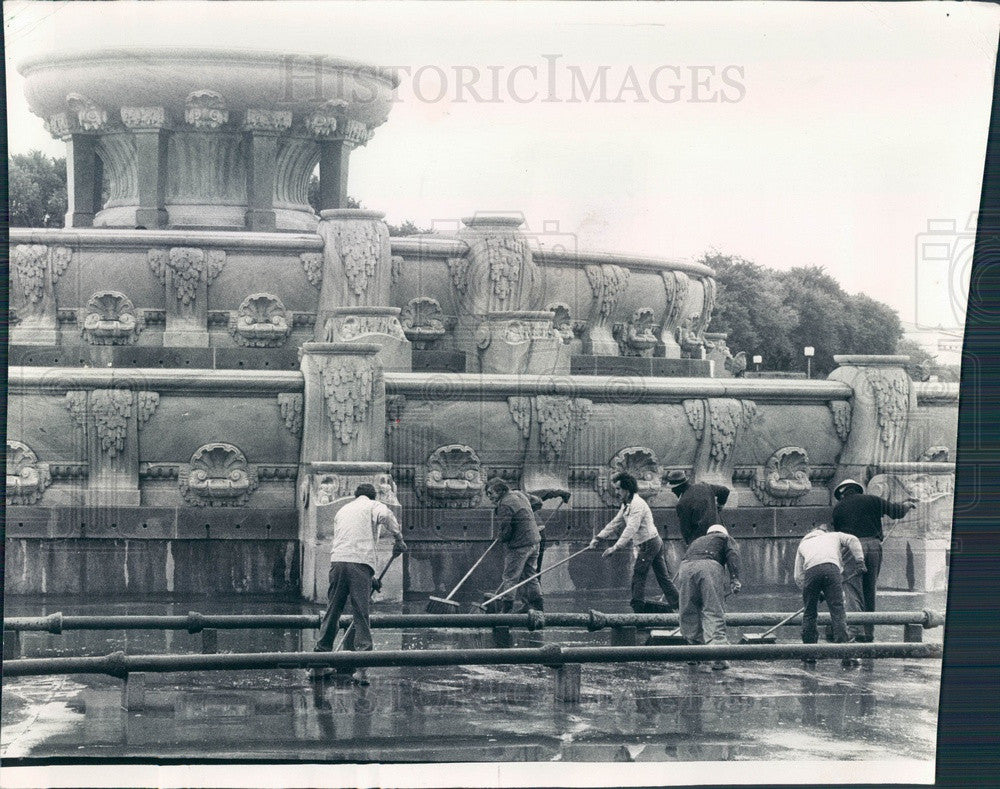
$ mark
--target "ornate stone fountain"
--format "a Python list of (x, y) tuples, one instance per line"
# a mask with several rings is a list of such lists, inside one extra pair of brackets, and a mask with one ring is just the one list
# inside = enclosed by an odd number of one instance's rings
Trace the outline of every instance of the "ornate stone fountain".
[[(748, 584), (789, 584), (788, 552), (804, 531), (829, 517), (830, 489), (840, 478), (898, 474), (935, 447), (955, 448), (957, 387), (911, 383), (899, 357), (847, 357), (828, 381), (721, 378), (727, 350), (719, 334), (706, 337), (717, 289), (710, 268), (684, 261), (546, 248), (517, 215), (471, 215), (456, 234), (390, 238), (381, 213), (345, 208), (349, 153), (387, 118), (394, 81), (382, 70), (328, 58), (186, 49), (116, 50), (40, 57), (21, 65), (30, 105), (67, 144), (71, 187), (66, 229), (11, 231), (11, 369), (9, 379), (7, 577), (8, 593), (275, 593), (322, 597), (330, 510), (361, 481), (375, 482), (383, 499), (400, 510), (411, 552), (386, 589), (418, 595), (449, 589), (493, 536), (482, 484), (493, 474), (525, 488), (568, 487), (574, 496), (548, 526), (554, 559), (569, 554), (612, 515), (608, 480), (617, 469), (635, 472), (677, 559), (674, 497), (660, 479), (673, 468), (735, 489), (723, 519), (743, 545)], [(610, 564), (595, 554), (580, 556), (547, 580), (548, 590), (619, 586), (629, 558)], [(939, 504), (931, 525), (911, 524), (905, 550), (944, 556), (939, 534), (950, 526)], [(318, 163), (321, 212), (315, 214), (307, 199), (308, 182)], [(485, 562), (469, 586), (496, 584), (497, 563)], [(933, 573), (902, 573), (900, 584), (934, 585)]]

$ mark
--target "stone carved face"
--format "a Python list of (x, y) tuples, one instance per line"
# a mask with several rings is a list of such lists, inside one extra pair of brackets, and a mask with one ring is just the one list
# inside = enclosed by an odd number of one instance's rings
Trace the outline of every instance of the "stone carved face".
[(478, 458), (471, 448), (460, 445), (452, 445), (438, 448), (428, 459), (427, 465), (428, 469), (425, 484), (429, 495), (441, 498), (472, 498), (478, 496), (484, 486), (483, 472)]
[(233, 445), (218, 443), (203, 446), (193, 454), (188, 471), (180, 481), (186, 499), (196, 504), (230, 506), (247, 503), (250, 493), (257, 488), (257, 475), (247, 462), (241, 451)]

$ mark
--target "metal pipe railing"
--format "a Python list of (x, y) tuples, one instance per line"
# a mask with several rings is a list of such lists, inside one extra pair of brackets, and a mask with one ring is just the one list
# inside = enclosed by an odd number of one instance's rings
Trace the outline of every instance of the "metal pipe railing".
[(348, 652), (251, 653), (200, 655), (129, 655), (119, 652), (104, 656), (25, 659), (6, 661), (3, 668), (6, 678), (62, 674), (100, 674), (126, 678), (129, 674), (143, 672), (158, 673), (191, 671), (434, 666), (475, 665), (540, 665), (551, 667), (588, 663), (712, 661), (717, 660), (765, 660), (845, 658), (940, 658), (943, 651), (940, 645), (925, 643), (851, 643), (847, 644), (731, 645), (604, 647), (564, 647), (548, 645), (539, 648), (489, 649), (407, 650)]
[[(192, 611), (185, 615), (144, 616), (134, 615), (67, 615), (57, 612), (43, 617), (12, 617), (3, 620), (3, 630), (14, 632), (45, 632), (57, 634), (70, 630), (185, 630), (193, 634), (208, 629), (317, 629), (320, 623), (321, 615), (207, 615)], [(585, 628), (591, 631), (620, 627), (654, 628), (679, 626), (679, 615), (675, 613), (641, 614), (626, 613), (609, 614), (593, 610), (586, 613), (554, 613), (530, 612), (522, 614), (374, 614), (371, 618), (371, 628), (444, 628), (469, 629), (503, 627), (536, 630), (547, 628)], [(887, 612), (847, 612), (847, 623), (853, 625), (920, 625), (926, 629), (941, 626), (945, 621), (942, 613), (926, 610)], [(726, 614), (726, 625), (736, 627), (772, 626), (789, 617), (785, 612), (745, 612)], [(345, 630), (354, 619), (348, 615), (340, 618), (339, 627)], [(829, 624), (829, 613), (819, 613), (818, 624)], [(786, 626), (800, 626), (797, 622)]]

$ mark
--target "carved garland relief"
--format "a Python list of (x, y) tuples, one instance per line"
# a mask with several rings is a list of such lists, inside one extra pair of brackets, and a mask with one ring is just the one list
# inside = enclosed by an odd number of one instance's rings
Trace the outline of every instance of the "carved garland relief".
[(376, 370), (370, 361), (349, 357), (331, 361), (322, 361), (320, 370), (327, 413), (333, 427), (334, 433), (343, 444), (350, 444), (359, 432), (366, 417), (374, 395), (376, 378)]

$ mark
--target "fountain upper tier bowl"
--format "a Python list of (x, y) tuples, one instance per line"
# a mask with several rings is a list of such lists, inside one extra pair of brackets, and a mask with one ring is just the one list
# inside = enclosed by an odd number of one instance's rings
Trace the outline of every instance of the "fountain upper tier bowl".
[(67, 97), (75, 94), (108, 112), (108, 123), (121, 123), (111, 116), (128, 107), (164, 107), (172, 121), (182, 122), (190, 94), (208, 90), (220, 95), (229, 113), (244, 113), (249, 109), (266, 109), (292, 112), (296, 122), (318, 110), (333, 110), (340, 116), (373, 128), (386, 121), (398, 78), (392, 71), (357, 62), (320, 55), (181, 47), (146, 47), (142, 48), (113, 48), (39, 55), (23, 60), (17, 68), (26, 80), (26, 94), (31, 111), (45, 119), (67, 111)]
[[(335, 178), (346, 177), (346, 158), (352, 148), (368, 143), (375, 128), (387, 120), (398, 79), (388, 70), (326, 56), (183, 48), (120, 48), (38, 56), (19, 64), (30, 109), (43, 118), (52, 136), (71, 141), (75, 194), (67, 226), (156, 227), (311, 231), (318, 220), (307, 199), (310, 177), (323, 156)], [(92, 207), (86, 194), (100, 191), (100, 178), (106, 178), (108, 200)], [(339, 191), (337, 183), (325, 191)]]

